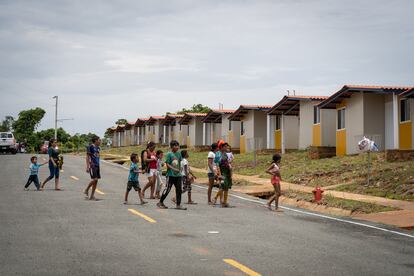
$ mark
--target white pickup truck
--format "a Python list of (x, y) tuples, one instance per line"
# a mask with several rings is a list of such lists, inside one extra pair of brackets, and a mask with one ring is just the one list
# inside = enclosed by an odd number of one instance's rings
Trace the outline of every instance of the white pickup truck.
[(16, 141), (13, 134), (14, 133), (9, 132), (0, 132), (0, 152), (10, 152), (13, 154), (17, 154)]

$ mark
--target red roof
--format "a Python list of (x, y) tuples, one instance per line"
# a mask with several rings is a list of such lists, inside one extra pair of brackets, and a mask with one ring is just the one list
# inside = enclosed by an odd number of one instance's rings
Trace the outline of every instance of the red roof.
[(240, 121), (243, 116), (248, 113), (249, 110), (255, 110), (267, 112), (272, 106), (268, 105), (240, 105), (240, 107), (230, 115), (228, 119), (232, 121)]
[(345, 99), (351, 97), (352, 94), (356, 92), (370, 93), (379, 94), (396, 94), (398, 95), (412, 88), (408, 86), (385, 86), (363, 85), (344, 85), (342, 88), (323, 101), (318, 105), (320, 108), (331, 109), (335, 109), (337, 104), (341, 103)]
[(408, 90), (402, 94), (403, 97), (412, 98), (414, 97), (414, 88), (412, 88)]
[(232, 109), (213, 109), (212, 111), (219, 113), (230, 114), (234, 113), (236, 110)]
[(270, 115), (292, 115), (296, 116), (299, 115), (300, 109), (300, 104), (298, 104), (302, 101), (322, 101), (330, 97), (326, 96), (318, 96), (296, 95), (287, 95), (289, 96), (285, 96), (268, 111), (269, 116)]

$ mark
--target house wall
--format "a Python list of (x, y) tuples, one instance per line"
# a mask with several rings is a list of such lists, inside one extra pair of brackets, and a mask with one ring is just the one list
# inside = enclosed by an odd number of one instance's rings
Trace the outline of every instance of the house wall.
[(363, 109), (364, 111), (364, 104), (363, 93), (354, 93), (350, 98), (346, 100), (345, 120), (346, 140), (346, 154), (354, 154), (358, 153), (357, 146), (357, 139), (363, 134), (364, 126), (364, 122), (363, 118), (364, 114)]
[(210, 123), (203, 123), (203, 131), (204, 141), (204, 145), (211, 145), (212, 143), (212, 133), (213, 129), (212, 128), (212, 124)]
[[(364, 113), (363, 111), (364, 119), (364, 124), (363, 126), (364, 130), (363, 134), (369, 138), (374, 140), (381, 151), (385, 149), (384, 145), (385, 135), (385, 99), (384, 95), (372, 94), (366, 93), (363, 95), (364, 99), (363, 103), (364, 105)], [(357, 143), (358, 141), (354, 142)]]
[(299, 149), (303, 150), (307, 148), (312, 144), (313, 122), (313, 118), (314, 106), (317, 102), (309, 102), (301, 101), (300, 104), (299, 119), (300, 117), (299, 132)]
[[(283, 132), (284, 131), (285, 132), (284, 137), (285, 145), (285, 149), (298, 149), (299, 147), (299, 117), (297, 116), (284, 116)], [(311, 136), (311, 132), (310, 131), (309, 136)]]
[(117, 147), (120, 145), (118, 144), (119, 138), (118, 140), (119, 135), (118, 132), (115, 131), (113, 134), (112, 147)]
[(187, 125), (181, 125), (181, 131), (180, 128), (180, 124), (177, 124), (175, 128), (177, 129), (177, 141), (178, 141), (180, 145), (186, 145), (187, 143), (187, 135), (188, 137)]
[(212, 142), (216, 142), (221, 139), (222, 133), (222, 128), (221, 123), (213, 123), (212, 126), (213, 130), (213, 134), (212, 138), (213, 138)]
[(336, 138), (335, 134), (336, 130), (336, 110), (330, 109), (321, 109), (321, 146), (331, 147), (335, 147), (336, 145)]
[(276, 120), (277, 116), (275, 115), (267, 115), (269, 119), (269, 129), (266, 131), (269, 131), (268, 135), (269, 141), (269, 149), (275, 149), (276, 145), (276, 141), (275, 137), (276, 133), (275, 134), (276, 128)]
[(120, 146), (125, 146), (125, 139), (124, 141), (125, 137), (124, 139), (125, 135), (125, 132), (124, 131), (120, 131), (120, 138), (119, 136), (120, 140)]
[(231, 122), (232, 126), (232, 130), (230, 132), (229, 129), (229, 125), (230, 121), (228, 119), (230, 115), (225, 113), (222, 117), (221, 131), (221, 135), (220, 139), (222, 139), (230, 144), (232, 148), (240, 148), (240, 122), (238, 121), (233, 121)]
[(394, 149), (394, 127), (393, 106), (393, 95), (386, 95), (384, 96), (384, 100), (385, 118), (384, 116), (385, 122), (385, 138), (384, 136), (385, 142), (385, 149)]
[(254, 111), (254, 138), (259, 139), (258, 149), (265, 149), (267, 144), (267, 116), (266, 112), (260, 111)]

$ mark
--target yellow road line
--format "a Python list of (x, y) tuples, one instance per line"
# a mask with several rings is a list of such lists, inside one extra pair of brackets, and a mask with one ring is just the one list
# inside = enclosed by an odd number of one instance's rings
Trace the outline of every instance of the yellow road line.
[(144, 219), (151, 223), (155, 223), (157, 222), (153, 219), (141, 213), (134, 209), (128, 209), (128, 211), (138, 216), (139, 216)]
[(232, 266), (240, 270), (250, 276), (260, 276), (262, 275), (258, 273), (243, 265), (232, 259), (223, 259), (223, 261)]
[(74, 176), (71, 176), (71, 178), (75, 180), (79, 180), (80, 179)]
[(104, 195), (105, 193), (96, 188), (95, 191), (95, 192), (99, 194)]

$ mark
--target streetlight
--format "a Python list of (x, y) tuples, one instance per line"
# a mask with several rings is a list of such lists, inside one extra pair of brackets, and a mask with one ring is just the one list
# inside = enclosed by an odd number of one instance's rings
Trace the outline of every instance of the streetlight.
[(73, 118), (65, 119), (58, 119), (58, 96), (54, 96), (53, 99), (56, 99), (55, 108), (55, 128), (54, 139), (57, 140), (57, 126), (58, 122), (61, 122), (69, 120), (74, 120)]
[(55, 110), (55, 128), (54, 139), (57, 140), (57, 126), (58, 118), (57, 120), (58, 112), (58, 96), (54, 96), (53, 99), (56, 99)]

